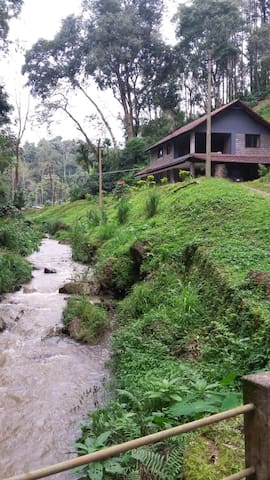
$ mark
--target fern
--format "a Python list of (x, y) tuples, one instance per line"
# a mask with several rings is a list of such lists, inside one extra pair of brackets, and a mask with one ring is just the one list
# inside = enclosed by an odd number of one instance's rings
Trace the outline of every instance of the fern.
[(166, 480), (171, 480), (177, 478), (182, 478), (181, 474), (182, 472), (183, 462), (183, 458), (184, 448), (182, 444), (179, 448), (171, 451), (165, 465), (165, 475), (164, 480), (166, 477)]
[(130, 472), (127, 476), (127, 480), (141, 480), (141, 478), (140, 474), (138, 470)]
[(162, 479), (162, 474), (164, 471), (165, 457), (156, 452), (154, 452), (145, 448), (142, 448), (131, 454), (136, 460), (140, 461), (143, 466), (152, 474), (156, 476), (158, 479)]
[(132, 452), (132, 457), (139, 461), (143, 465), (146, 470), (158, 480), (175, 480), (181, 478), (182, 468), (183, 462), (184, 442), (180, 442), (169, 454), (167, 458), (165, 456), (151, 450), (144, 448), (142, 448)]

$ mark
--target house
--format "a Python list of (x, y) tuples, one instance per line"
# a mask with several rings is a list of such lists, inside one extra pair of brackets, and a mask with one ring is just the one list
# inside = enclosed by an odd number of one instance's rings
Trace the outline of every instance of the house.
[[(270, 124), (240, 100), (236, 100), (215, 110), (211, 114), (211, 167), (213, 176), (228, 178), (239, 181), (251, 180), (258, 177), (258, 164), (266, 165), (270, 170)], [(157, 142), (148, 149), (151, 155), (150, 165), (136, 174), (136, 178), (143, 179), (150, 175), (154, 175), (157, 182), (163, 177), (167, 177), (170, 182), (179, 181), (179, 170), (189, 170), (192, 176), (202, 175), (205, 171), (206, 153), (206, 133), (207, 115), (204, 115), (169, 134)]]

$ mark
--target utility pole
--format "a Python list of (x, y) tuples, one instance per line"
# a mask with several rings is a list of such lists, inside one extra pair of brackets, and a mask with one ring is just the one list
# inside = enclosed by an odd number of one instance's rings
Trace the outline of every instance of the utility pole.
[(207, 123), (206, 144), (206, 158), (205, 173), (206, 177), (211, 177), (211, 85), (212, 63), (212, 53), (210, 49), (208, 52), (208, 77), (207, 86), (208, 84), (207, 93)]
[(103, 205), (102, 184), (103, 186), (102, 175), (102, 156), (101, 145), (101, 141), (99, 138), (98, 143), (98, 155), (99, 173), (99, 206), (101, 210), (103, 206)]

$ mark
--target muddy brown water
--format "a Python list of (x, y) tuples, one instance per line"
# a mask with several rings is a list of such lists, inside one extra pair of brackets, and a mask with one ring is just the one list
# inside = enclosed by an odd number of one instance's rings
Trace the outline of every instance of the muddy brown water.
[[(34, 267), (32, 281), (17, 292), (7, 295), (0, 305), (0, 315), (6, 322), (7, 328), (0, 336), (0, 478), (2, 479), (65, 460), (74, 456), (74, 442), (80, 431), (80, 423), (86, 412), (94, 408), (96, 397), (101, 395), (106, 374), (105, 365), (109, 357), (108, 347), (106, 341), (96, 346), (88, 346), (77, 343), (65, 336), (47, 336), (51, 331), (61, 325), (61, 315), (66, 303), (66, 296), (58, 293), (59, 287), (82, 273), (82, 267), (71, 260), (71, 247), (46, 238), (42, 243), (40, 250), (28, 257)], [(48, 477), (60, 480), (75, 479), (70, 471)], [(57, 274), (44, 274), (44, 267), (55, 268)]]

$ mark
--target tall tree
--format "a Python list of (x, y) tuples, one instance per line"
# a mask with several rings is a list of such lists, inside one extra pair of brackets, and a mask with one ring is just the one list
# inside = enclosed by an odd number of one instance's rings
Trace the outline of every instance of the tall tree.
[(234, 0), (205, 0), (203, 3), (199, 0), (195, 0), (190, 4), (181, 5), (178, 12), (176, 33), (179, 40), (178, 50), (184, 55), (185, 61), (185, 72), (184, 72), (186, 88), (190, 90), (190, 101), (205, 103), (207, 78), (207, 60), (210, 51), (212, 59), (212, 83), (214, 87), (214, 98), (216, 106), (221, 103), (223, 103), (237, 95), (239, 88), (237, 77), (238, 63), (238, 57), (240, 53), (240, 40), (239, 35), (242, 23), (240, 12)]
[(20, 13), (23, 2), (23, 0), (0, 0), (0, 43), (2, 43), (2, 47), (5, 42), (6, 42), (9, 30), (9, 21)]
[[(93, 79), (101, 90), (110, 89), (122, 108), (124, 126), (128, 139), (137, 135), (142, 115), (160, 99), (177, 102), (177, 94), (173, 78), (174, 55), (173, 50), (162, 42), (159, 30), (162, 16), (162, 0), (136, 0), (132, 1), (114, 0), (84, 0), (80, 17), (69, 16), (63, 21), (61, 29), (52, 41), (40, 40), (27, 52), (23, 72), (28, 74), (29, 83), (34, 93), (44, 98), (51, 94), (63, 81), (68, 81), (71, 87), (79, 89), (86, 98), (94, 105), (95, 101), (91, 96), (87, 87), (89, 80)], [(102, 112), (98, 111), (115, 145), (115, 141)]]

